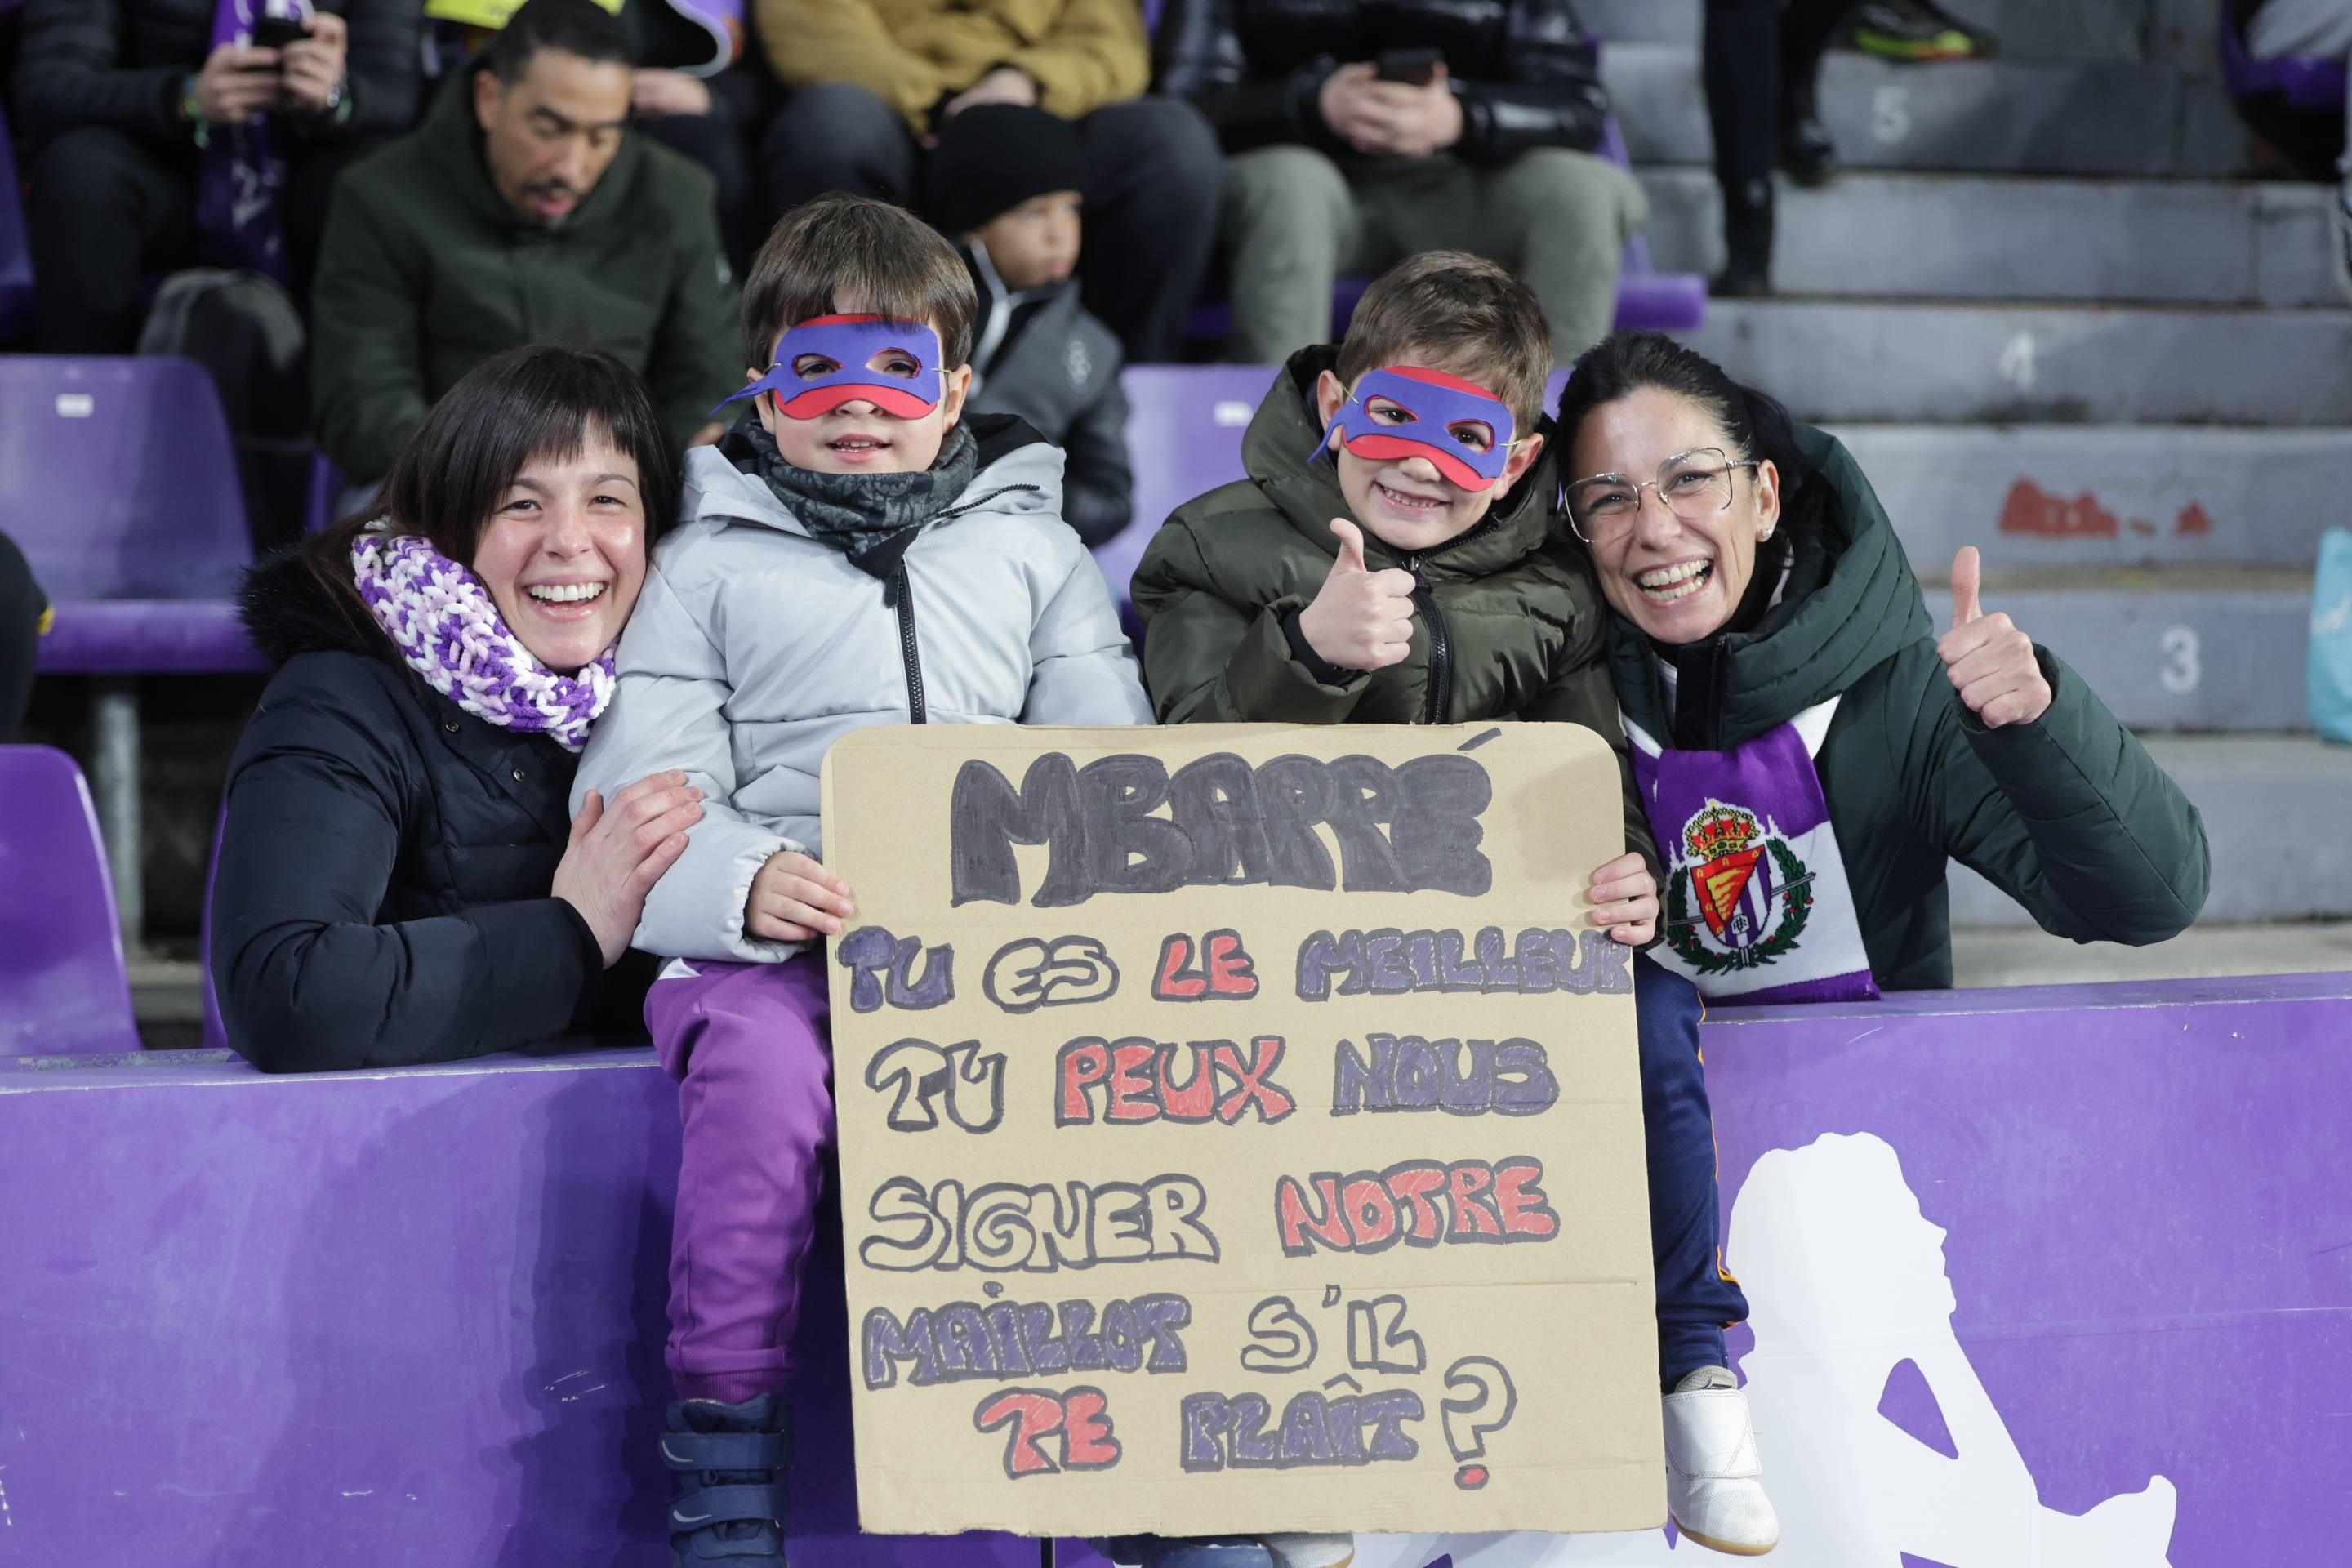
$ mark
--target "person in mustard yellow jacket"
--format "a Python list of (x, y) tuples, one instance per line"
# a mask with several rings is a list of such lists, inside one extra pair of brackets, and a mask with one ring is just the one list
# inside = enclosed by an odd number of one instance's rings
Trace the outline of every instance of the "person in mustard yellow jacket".
[(1216, 226), (1223, 163), (1213, 132), (1191, 104), (1144, 94), (1151, 78), (1150, 48), (1137, 0), (755, 0), (755, 33), (791, 99), (769, 127), (761, 159), (772, 205), (785, 211), (829, 190), (847, 190), (905, 203), (920, 188), (920, 163), (941, 121), (977, 103), (1013, 103), (1036, 107), (1076, 123), (1085, 146), (1085, 203), (1089, 263), (1083, 304), (1118, 335), (1129, 363), (1174, 359), (1185, 314), (1203, 281)]

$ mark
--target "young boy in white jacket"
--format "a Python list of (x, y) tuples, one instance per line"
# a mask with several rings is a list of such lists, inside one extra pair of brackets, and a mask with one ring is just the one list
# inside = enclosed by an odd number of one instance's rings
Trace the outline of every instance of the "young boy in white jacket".
[(966, 267), (942, 237), (898, 207), (837, 195), (803, 205), (776, 227), (747, 277), (742, 307), (753, 417), (739, 419), (720, 445), (689, 453), (680, 526), (659, 545), (617, 657), (617, 691), (582, 758), (572, 807), (654, 771), (682, 768), (705, 802), (687, 850), (647, 898), (634, 945), (673, 959), (645, 1009), (662, 1064), (681, 1085), (684, 1143), (672, 1254), (668, 1363), (677, 1389), (660, 1453), (673, 1473), (672, 1562), (780, 1563), (790, 1440), (783, 1401), (800, 1270), (813, 1234), (822, 1152), (835, 1138), (824, 941), (856, 913), (851, 889), (822, 866), (819, 769), (833, 741), (865, 725), (909, 723), (1150, 724), (1152, 713), (1100, 573), (1060, 515), (1062, 454), (1016, 418), (962, 416), (977, 300)]

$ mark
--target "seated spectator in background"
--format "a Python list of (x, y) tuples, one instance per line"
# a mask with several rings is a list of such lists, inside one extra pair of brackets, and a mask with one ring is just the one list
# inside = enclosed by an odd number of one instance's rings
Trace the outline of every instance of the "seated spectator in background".
[(34, 579), (22, 552), (5, 533), (0, 533), (0, 745), (16, 743), (19, 739), (36, 671), (39, 637), (47, 629), (51, 613), (45, 595)]
[(1213, 240), (1220, 178), (1215, 142), (1191, 107), (1160, 98), (1140, 99), (1150, 79), (1150, 49), (1137, 0), (757, 0), (758, 33), (776, 74), (793, 94), (768, 131), (761, 156), (772, 207), (784, 212), (825, 191), (845, 190), (906, 204), (919, 192), (919, 161), (944, 122), (978, 103), (1012, 103), (1038, 108), (1076, 123), (1085, 151), (1085, 197), (1093, 261), (1082, 289), (1086, 307), (1118, 336), (1130, 363), (1176, 358), (1184, 319), (1205, 277)]
[(528, 0), (475, 63), (446, 87), (422, 129), (353, 168), (338, 193), (327, 228), (316, 287), (314, 398), (320, 445), (351, 482), (380, 479), (436, 399), (484, 357), (527, 341), (558, 341), (605, 348), (645, 378), (676, 442), (717, 437), (707, 413), (740, 377), (734, 345), (734, 299), (718, 231), (711, 178), (688, 161), (627, 132), (635, 55), (626, 28), (593, 0)]
[(1271, 363), (1330, 337), (1332, 285), (1342, 273), (1375, 273), (1423, 248), (1462, 247), (1503, 264), (1533, 288), (1553, 329), (1555, 358), (1564, 363), (1612, 329), (1622, 245), (1647, 220), (1647, 202), (1633, 177), (1597, 156), (1609, 110), (1593, 49), (1569, 0), (1464, 5), (1446, 0), (1384, 0), (1350, 5), (1321, 0), (1170, 0), (1159, 29), (1160, 86), (1200, 105), (1218, 130), (1227, 156), (1223, 225), (1234, 305), (1229, 358)]
[[(762, 124), (773, 109), (774, 90), (762, 65), (744, 58), (740, 0), (597, 0), (618, 15), (638, 45), (633, 97), (635, 124), (648, 135), (703, 165), (718, 183), (719, 221), (731, 265), (739, 271), (746, 266), (758, 237), (760, 205), (746, 149), (750, 128)], [(446, 25), (467, 53), (503, 27), (522, 0), (425, 0), (426, 18)]]
[(1817, 110), (1818, 79), (1823, 53), (1855, 2), (1846, 0), (1706, 0), (1702, 48), (1703, 75), (1722, 203), (1727, 266), (1709, 289), (1719, 297), (1751, 297), (1768, 293), (1775, 228), (1775, 163), (1801, 185), (1825, 184), (1839, 169), (1834, 144)]
[(610, 354), (541, 345), (491, 357), (451, 389), (399, 458), (381, 505), (266, 559), (247, 574), (240, 611), (255, 643), (278, 666), (230, 762), (212, 905), (211, 964), (230, 1045), (263, 1071), (331, 1070), (463, 1059), (571, 1033), (635, 1032), (647, 966), (621, 963), (646, 892), (679, 856), (700, 809), (683, 775), (656, 774), (566, 808), (581, 748), (613, 692), (613, 649), (638, 599), (650, 546), (676, 515), (678, 468), (646, 389)]
[(1924, 0), (1706, 0), (1703, 38), (1703, 73), (1723, 207), (1727, 267), (1710, 286), (1717, 296), (1750, 297), (1768, 293), (1775, 224), (1773, 171), (1776, 162), (1801, 185), (1825, 184), (1839, 169), (1833, 140), (1817, 110), (1818, 80), (1823, 52), (1842, 27), (1847, 27), (1855, 48), (1891, 60), (1916, 62), (1978, 58), (1994, 52), (1993, 38)]
[[(310, 20), (305, 35), (278, 48), (247, 44), (256, 0), (26, 0), (15, 90), (19, 120), (31, 145), (26, 216), (37, 297), (37, 347), (48, 353), (131, 353), (145, 311), (141, 285), (148, 276), (200, 264), (257, 268), (304, 294), (332, 184), (344, 165), (379, 140), (406, 130), (416, 119), (421, 83), (416, 0), (339, 0)], [(251, 203), (255, 184), (277, 190), (275, 202)]]
[(974, 107), (945, 122), (929, 165), (930, 215), (940, 229), (959, 239), (978, 291), (979, 319), (971, 362), (974, 377), (968, 402), (974, 413), (1014, 415), (1065, 450), (1063, 517), (1090, 548), (1124, 529), (1131, 514), (1131, 477), (1124, 440), (1129, 407), (1119, 386), (1120, 346), (1114, 334), (1083, 308), (1073, 275), (1080, 254), (1083, 148), (1070, 123), (1036, 109), (994, 104)]
[[(2352, 0), (2234, 0), (2233, 15), (2249, 57), (2263, 60), (2317, 57), (2344, 61), (2352, 67)], [(2335, 208), (2328, 245), (2336, 278), (2347, 299), (2352, 299), (2352, 100), (2347, 100), (2346, 145), (2339, 167), (2343, 184)]]

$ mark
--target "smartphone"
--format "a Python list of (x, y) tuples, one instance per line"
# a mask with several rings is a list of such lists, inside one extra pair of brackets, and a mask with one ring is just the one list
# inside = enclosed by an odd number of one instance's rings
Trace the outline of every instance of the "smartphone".
[(310, 22), (304, 18), (264, 16), (256, 19), (252, 29), (251, 43), (253, 47), (279, 49), (308, 37), (311, 31)]
[(1382, 81), (1415, 86), (1428, 86), (1444, 58), (1443, 50), (1433, 47), (1392, 50), (1381, 53), (1376, 59), (1376, 78)]

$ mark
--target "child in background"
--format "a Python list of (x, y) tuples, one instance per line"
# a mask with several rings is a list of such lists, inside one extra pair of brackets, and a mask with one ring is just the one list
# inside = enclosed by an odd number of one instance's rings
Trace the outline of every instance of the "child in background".
[(617, 690), (580, 763), (573, 800), (676, 767), (706, 796), (685, 852), (646, 900), (634, 946), (676, 960), (651, 989), (645, 1013), (663, 1066), (680, 1084), (684, 1137), (673, 1245), (668, 1363), (677, 1390), (659, 1451), (673, 1474), (672, 1563), (781, 1563), (790, 1436), (783, 1401), (800, 1270), (812, 1237), (822, 1153), (833, 1142), (827, 977), (820, 942), (856, 912), (850, 889), (822, 866), (819, 769), (832, 742), (859, 727), (912, 722), (1129, 725), (1151, 721), (1133, 659), (1098, 571), (1060, 516), (1062, 455), (1017, 419), (964, 414), (976, 297), (963, 264), (940, 235), (899, 209), (863, 197), (831, 195), (797, 208), (770, 236), (746, 280), (742, 310), (753, 417), (739, 418), (719, 446), (689, 452), (678, 528), (658, 546), (617, 657)]
[[(1552, 335), (1533, 293), (1497, 266), (1461, 252), (1421, 253), (1390, 270), (1363, 295), (1344, 343), (1295, 354), (1259, 409), (1244, 442), (1248, 477), (1181, 507), (1154, 538), (1133, 578), (1150, 690), (1163, 721), (1386, 723), (1549, 721), (1584, 723), (1620, 755), (1627, 853), (1592, 874), (1591, 921), (1629, 946), (1651, 943), (1658, 916), (1654, 845), (1632, 775), (1603, 650), (1603, 614), (1586, 566), (1548, 544), (1557, 486), (1542, 413)], [(1714, 1137), (1696, 1040), (1701, 1004), (1690, 984), (1638, 954), (1634, 960), (1671, 1510), (1685, 1537), (1717, 1550), (1756, 1555), (1777, 1543), (1777, 1522), (1762, 1489), (1744, 1392), (1727, 1369), (1724, 1329), (1747, 1316), (1745, 1298), (1719, 1267)]]
[(1130, 474), (1125, 442), (1128, 405), (1118, 383), (1122, 351), (1118, 337), (1083, 308), (1074, 274), (1081, 245), (1080, 182), (1083, 162), (1078, 132), (1069, 121), (1041, 110), (1011, 104), (982, 104), (955, 114), (941, 124), (928, 166), (930, 216), (942, 232), (958, 238), (980, 294), (971, 404), (975, 412), (1016, 415), (1066, 451), (1063, 516), (1089, 548), (1102, 543), (1126, 527), (1131, 513)]

